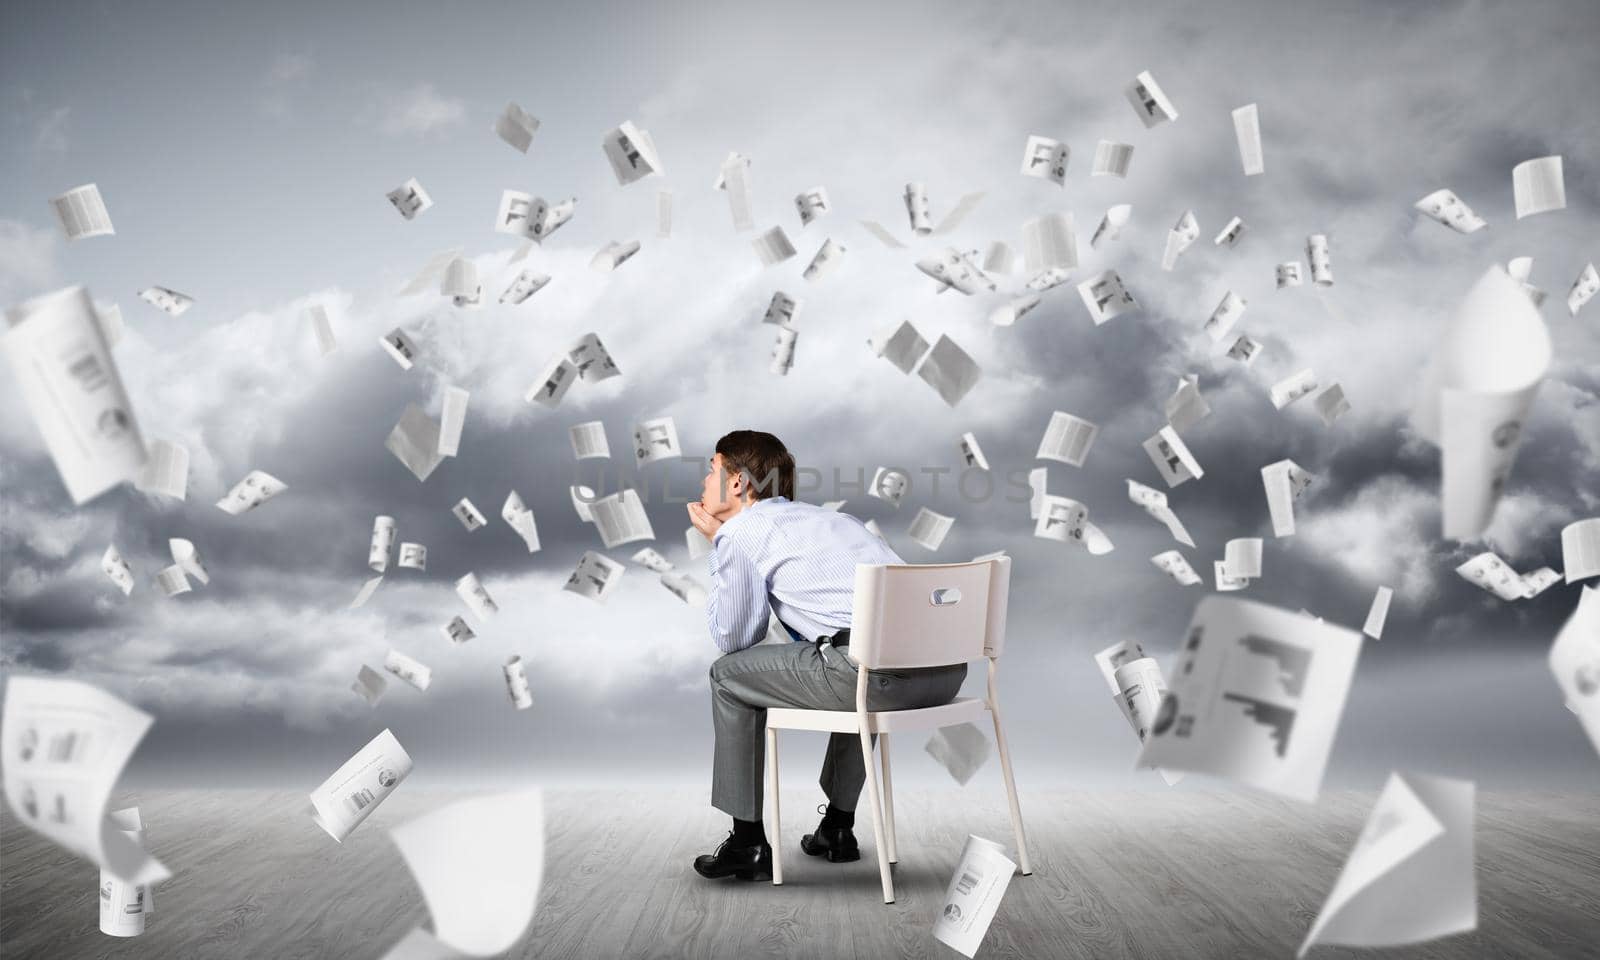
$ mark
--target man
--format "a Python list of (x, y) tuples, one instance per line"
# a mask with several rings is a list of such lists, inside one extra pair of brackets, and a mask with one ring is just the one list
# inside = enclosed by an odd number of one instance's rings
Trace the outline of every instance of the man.
[[(847, 654), (856, 564), (901, 564), (901, 557), (854, 517), (793, 500), (795, 461), (779, 439), (768, 433), (739, 429), (718, 440), (700, 502), (687, 504), (691, 523), (712, 542), (707, 612), (711, 636), (723, 653), (710, 670), (715, 746), (711, 803), (734, 819), (732, 832), (714, 853), (698, 856), (693, 866), (702, 877), (752, 879), (771, 876), (771, 851), (762, 824), (765, 712), (770, 706), (854, 711), (858, 670)], [(802, 851), (838, 863), (861, 858), (853, 831), (855, 807), (866, 776), (858, 735), (834, 733), (830, 738), (819, 781), (828, 799), (818, 830), (801, 838)], [(874, 711), (939, 706), (954, 699), (966, 675), (966, 664), (929, 669), (873, 672), (867, 706)], [(761, 644), (769, 605), (795, 642)]]

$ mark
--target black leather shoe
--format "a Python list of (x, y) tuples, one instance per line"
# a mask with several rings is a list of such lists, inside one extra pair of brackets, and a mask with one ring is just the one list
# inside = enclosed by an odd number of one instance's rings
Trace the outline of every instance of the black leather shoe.
[(700, 876), (712, 879), (719, 879), (732, 876), (742, 880), (755, 880), (759, 878), (772, 878), (772, 853), (770, 845), (764, 841), (756, 845), (735, 845), (731, 831), (728, 837), (713, 854), (697, 856), (693, 867)]
[(861, 857), (858, 845), (851, 828), (845, 827), (830, 827), (820, 824), (816, 832), (803, 835), (800, 844), (802, 851), (808, 855), (825, 857), (829, 862), (838, 863), (858, 861)]

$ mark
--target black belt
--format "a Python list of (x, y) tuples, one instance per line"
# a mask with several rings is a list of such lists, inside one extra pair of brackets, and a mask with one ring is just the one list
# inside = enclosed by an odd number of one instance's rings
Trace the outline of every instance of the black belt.
[(846, 628), (830, 636), (823, 636), (816, 639), (814, 643), (820, 653), (826, 658), (826, 654), (823, 649), (824, 645), (839, 647), (847, 647), (849, 643), (850, 630)]

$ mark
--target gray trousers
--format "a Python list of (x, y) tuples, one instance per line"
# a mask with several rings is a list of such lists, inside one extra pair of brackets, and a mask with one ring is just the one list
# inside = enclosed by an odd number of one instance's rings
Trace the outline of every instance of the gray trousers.
[[(828, 647), (825, 659), (814, 644), (803, 642), (763, 643), (717, 659), (709, 670), (715, 745), (711, 804), (734, 819), (759, 820), (762, 814), (766, 708), (783, 707), (855, 711), (858, 670), (844, 650)], [(947, 667), (899, 671), (870, 671), (867, 705), (870, 710), (899, 710), (942, 705), (954, 699), (967, 673), (966, 663)], [(839, 810), (853, 811), (865, 781), (865, 768), (858, 734), (832, 733), (818, 780), (830, 803)]]

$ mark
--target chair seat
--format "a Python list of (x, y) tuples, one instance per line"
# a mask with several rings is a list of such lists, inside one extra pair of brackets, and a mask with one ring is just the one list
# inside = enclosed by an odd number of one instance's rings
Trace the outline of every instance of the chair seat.
[[(932, 707), (890, 711), (875, 711), (867, 713), (868, 733), (893, 733), (908, 730), (927, 730), (971, 721), (983, 716), (987, 709), (986, 700), (974, 698), (957, 698), (949, 703)], [(793, 708), (768, 708), (766, 728), (858, 733), (858, 714), (854, 711), (835, 711)]]

